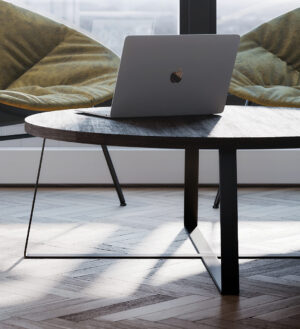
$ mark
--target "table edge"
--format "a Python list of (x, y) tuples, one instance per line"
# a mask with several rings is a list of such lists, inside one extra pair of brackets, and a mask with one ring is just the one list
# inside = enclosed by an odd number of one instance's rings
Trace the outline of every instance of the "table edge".
[(239, 137), (230, 137), (226, 138), (210, 137), (211, 138), (204, 137), (196, 138), (149, 136), (142, 136), (130, 135), (126, 136), (122, 135), (105, 134), (64, 130), (39, 126), (29, 123), (25, 121), (25, 131), (32, 136), (68, 142), (101, 145), (128, 147), (157, 148), (183, 149), (187, 148), (210, 149), (230, 148), (237, 149), (267, 149), (290, 148), (300, 148), (300, 136), (290, 137)]

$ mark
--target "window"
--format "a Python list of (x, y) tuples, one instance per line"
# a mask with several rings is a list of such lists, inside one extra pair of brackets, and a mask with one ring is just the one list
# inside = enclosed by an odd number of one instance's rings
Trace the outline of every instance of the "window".
[(259, 25), (287, 12), (299, 7), (299, 0), (241, 0), (219, 0), (217, 4), (217, 29), (218, 33), (236, 33), (242, 35), (253, 29)]
[(180, 32), (183, 34), (189, 34), (204, 33), (202, 34), (216, 33), (216, 0), (180, 0)]
[(111, 49), (119, 55), (121, 55), (124, 38), (129, 34), (134, 35), (141, 34), (145, 35), (152, 34), (175, 34), (179, 33), (179, 0), (78, 0), (9, 0), (10, 2), (21, 6), (66, 24), (74, 28), (90, 35)]

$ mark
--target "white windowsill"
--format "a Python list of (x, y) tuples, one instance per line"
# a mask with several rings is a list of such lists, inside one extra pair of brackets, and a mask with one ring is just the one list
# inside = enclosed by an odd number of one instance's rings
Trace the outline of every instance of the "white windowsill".
[[(183, 150), (144, 149), (112, 147), (110, 151), (120, 181), (125, 184), (183, 184), (184, 162), (184, 154)], [(50, 184), (111, 184), (111, 179), (100, 147), (47, 147), (45, 153), (41, 176), (41, 183)], [(300, 184), (300, 150), (245, 150), (238, 152), (238, 182), (242, 184)], [(40, 147), (2, 147), (0, 151), (0, 184), (34, 184), (40, 153)], [(200, 150), (199, 173), (199, 183), (206, 184), (218, 184), (218, 152), (213, 150)]]

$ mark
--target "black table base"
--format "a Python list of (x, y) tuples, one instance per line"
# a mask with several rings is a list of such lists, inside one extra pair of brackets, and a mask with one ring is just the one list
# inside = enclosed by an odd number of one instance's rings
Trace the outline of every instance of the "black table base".
[[(41, 167), (41, 160), (39, 166), (30, 217), (24, 251), (24, 258), (29, 259), (201, 259), (211, 277), (221, 294), (226, 295), (239, 295), (239, 258), (247, 259), (264, 258), (262, 259), (277, 258), (286, 258), (277, 255), (271, 256), (243, 256), (239, 257), (238, 248), (238, 221), (237, 198), (237, 178), (236, 149), (225, 148), (219, 149), (220, 175), (220, 194), (221, 198), (220, 211), (221, 247), (221, 255), (217, 256), (213, 251), (209, 244), (200, 231), (198, 227), (198, 208), (199, 148), (185, 148), (185, 175), (184, 198), (184, 226), (188, 235), (198, 254), (196, 255), (152, 255), (148, 254), (144, 255), (126, 255), (72, 254), (66, 255), (60, 254), (56, 255), (46, 254), (28, 254), (27, 251), (39, 180)], [(299, 256), (290, 256), (289, 258), (299, 258)], [(44, 147), (41, 154), (42, 160)]]
[(222, 294), (233, 294), (235, 295), (239, 293), (238, 235), (237, 189), (236, 149), (219, 149), (220, 169), (220, 193), (222, 198), (220, 213), (221, 243), (221, 255), (220, 260), (215, 254), (207, 241), (201, 233), (198, 227), (198, 192), (199, 150), (195, 148), (187, 148), (185, 151), (185, 171), (184, 216), (184, 225), (195, 248), (200, 255), (205, 266), (217, 287)]

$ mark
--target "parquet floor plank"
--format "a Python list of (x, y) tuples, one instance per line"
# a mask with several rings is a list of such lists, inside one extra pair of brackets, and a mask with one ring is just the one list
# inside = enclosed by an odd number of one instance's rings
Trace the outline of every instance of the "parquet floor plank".
[[(0, 188), (0, 329), (153, 329), (300, 329), (300, 260), (240, 260), (241, 290), (240, 296), (221, 296), (212, 282), (201, 261), (196, 259), (184, 260), (114, 260), (110, 259), (90, 260), (24, 260), (22, 256), (32, 197), (32, 188)], [(113, 188), (88, 188), (41, 188), (38, 195), (29, 248), (31, 253), (116, 253), (120, 254), (143, 253), (193, 254), (194, 250), (182, 227), (183, 205), (183, 188), (124, 188), (127, 206), (120, 208)], [(239, 188), (239, 253), (292, 253), (300, 256), (300, 187), (267, 188)], [(216, 188), (199, 188), (199, 224), (205, 235), (209, 237), (215, 251), (219, 253), (219, 212), (211, 207)]]
[(191, 295), (189, 296), (173, 299), (169, 301), (162, 302), (136, 308), (129, 310), (124, 311), (115, 313), (108, 315), (102, 316), (95, 319), (101, 320), (118, 321), (128, 319), (137, 318), (141, 318), (145, 315), (155, 312), (155, 311), (168, 310), (173, 307), (182, 307), (185, 305), (190, 305), (196, 302), (199, 302), (207, 298), (197, 295)]
[(240, 323), (247, 326), (253, 326), (254, 328), (261, 329), (299, 329), (299, 323), (295, 325), (297, 326), (283, 324), (279, 322), (272, 322), (259, 319), (255, 318), (247, 318), (249, 319), (244, 319), (240, 321), (237, 321), (238, 325)]
[(172, 300), (172, 297), (163, 295), (151, 295), (146, 297), (130, 300), (125, 302), (117, 303), (108, 306), (73, 314), (71, 314), (61, 317), (61, 318), (76, 322), (82, 321), (90, 319), (104, 316), (111, 313), (115, 313), (131, 309), (138, 307), (149, 305), (153, 305), (154, 303), (158, 303), (169, 300)]
[[(175, 329), (180, 328), (199, 329), (213, 329), (212, 326), (204, 323), (198, 322), (194, 322), (186, 320), (184, 320), (176, 318), (167, 318), (169, 319), (165, 319), (158, 322), (167, 324), (171, 326)], [(213, 327), (216, 328), (216, 326)]]

